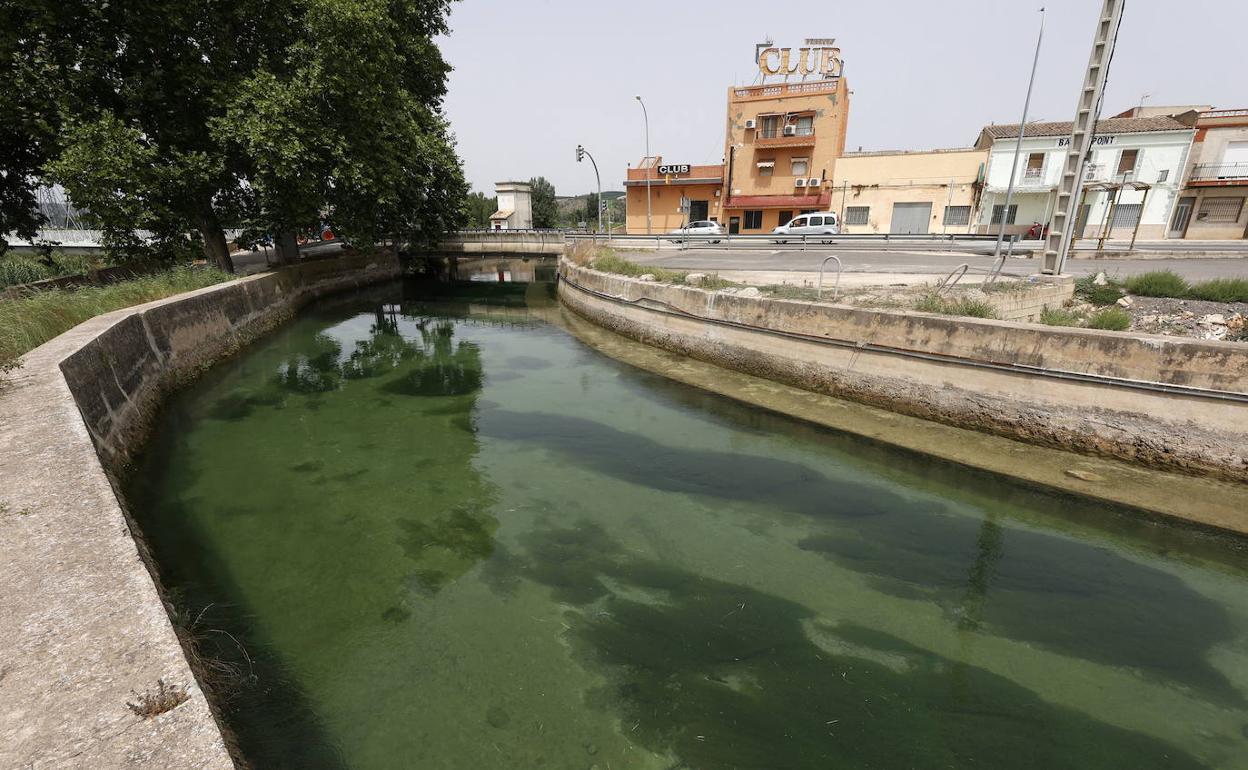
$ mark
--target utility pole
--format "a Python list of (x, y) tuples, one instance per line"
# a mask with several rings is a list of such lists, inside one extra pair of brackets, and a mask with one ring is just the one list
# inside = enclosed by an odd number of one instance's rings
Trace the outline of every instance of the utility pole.
[(1041, 7), (1040, 12), (1041, 16), (1040, 27), (1035, 49), (1030, 79), (1027, 91), (1014, 154), (998, 236), (994, 251), (994, 263), (999, 259), (1009, 215), (1015, 184), (1029, 109), (1030, 101), (1032, 95), (1044, 31), (1045, 9)]
[(1091, 54), (1076, 112), (1051, 226), (1044, 255), (1042, 273), (1060, 275), (1074, 238), (1078, 219), (1077, 203), (1082, 199), (1085, 167), (1091, 153), (1105, 87), (1126, 0), (1103, 0)]
[(647, 208), (647, 234), (652, 234), (651, 190), (651, 175), (650, 171), (652, 166), (650, 153), (648, 119), (648, 114), (643, 100), (639, 94), (635, 98), (641, 106), (643, 110), (643, 116), (645, 123), (645, 148), (646, 158), (643, 162), (643, 169), (645, 173)]
[(596, 206), (598, 210), (597, 215), (598, 222), (597, 227), (597, 232), (602, 232), (602, 205), (600, 176), (596, 162), (592, 156), (582, 145), (577, 145), (577, 162), (581, 162), (583, 157), (589, 157), (594, 169), (597, 183), (597, 193)]

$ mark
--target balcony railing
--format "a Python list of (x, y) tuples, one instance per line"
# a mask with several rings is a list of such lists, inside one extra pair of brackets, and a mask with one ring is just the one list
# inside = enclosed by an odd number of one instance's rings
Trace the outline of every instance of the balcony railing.
[(759, 138), (766, 139), (779, 138), (785, 136), (813, 136), (815, 132), (813, 127), (795, 127), (794, 131), (786, 134), (781, 127), (767, 128), (761, 129), (758, 134)]
[(1194, 166), (1190, 177), (1191, 181), (1248, 180), (1248, 161), (1238, 163), (1228, 163), (1198, 164)]

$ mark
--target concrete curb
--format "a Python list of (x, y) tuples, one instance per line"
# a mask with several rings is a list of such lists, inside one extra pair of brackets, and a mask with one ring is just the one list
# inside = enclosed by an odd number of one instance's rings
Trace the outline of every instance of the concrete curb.
[(725, 295), (690, 288), (643, 282), (578, 267), (563, 261), (560, 300), (577, 313), (615, 332), (717, 365), (808, 390), (1040, 445), (1083, 452), (1169, 470), (1239, 482), (1248, 481), (1248, 393), (1248, 345), (1125, 334)]

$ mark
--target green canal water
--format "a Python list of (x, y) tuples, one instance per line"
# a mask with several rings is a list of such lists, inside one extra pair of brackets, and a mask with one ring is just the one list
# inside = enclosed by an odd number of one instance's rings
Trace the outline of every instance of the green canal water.
[(1248, 559), (1242, 543), (1152, 523), (1128, 511), (1042, 491), (764, 412), (636, 370), (603, 356), (567, 330), (549, 284), (393, 285), (323, 301), (173, 399), (125, 491), (177, 608), (175, 621), (195, 637), (244, 753), (256, 768), (655, 768), (1248, 768)]

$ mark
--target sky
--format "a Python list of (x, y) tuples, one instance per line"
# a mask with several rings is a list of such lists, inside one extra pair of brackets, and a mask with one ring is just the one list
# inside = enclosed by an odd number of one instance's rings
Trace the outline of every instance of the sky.
[[(844, 58), (844, 75), (852, 92), (846, 150), (927, 149), (970, 145), (987, 123), (1017, 123), (1021, 116), (1040, 23), (1039, 0), (878, 0), (833, 4), (734, 0), (698, 2), (527, 0), (460, 0), (452, 5), (451, 33), (439, 42), (452, 68), (445, 106), (472, 189), (492, 194), (494, 181), (545, 176), (562, 196), (595, 190), (593, 167), (575, 161), (575, 146), (582, 143), (597, 161), (604, 190), (621, 190), (626, 167), (645, 156), (643, 113), (634, 96), (642, 95), (650, 116), (650, 151), (670, 163), (721, 163), (728, 87), (755, 82), (754, 44), (770, 38), (779, 47), (801, 47), (805, 38), (835, 38)], [(1135, 105), (1147, 94), (1144, 105), (1205, 104), (1224, 109), (1248, 107), (1248, 60), (1241, 34), (1248, 26), (1248, 0), (1128, 0), (1105, 98), (1104, 118)], [(1101, 5), (1100, 0), (1047, 0), (1044, 38), (1028, 120), (1071, 120)]]

